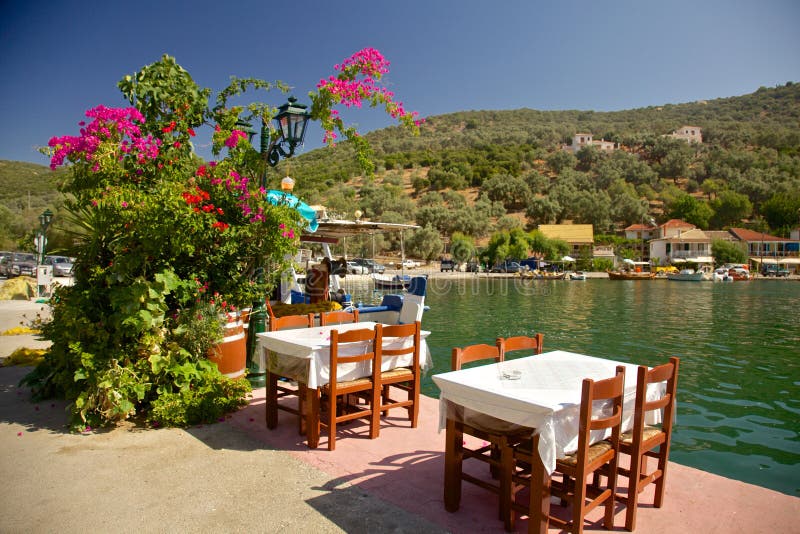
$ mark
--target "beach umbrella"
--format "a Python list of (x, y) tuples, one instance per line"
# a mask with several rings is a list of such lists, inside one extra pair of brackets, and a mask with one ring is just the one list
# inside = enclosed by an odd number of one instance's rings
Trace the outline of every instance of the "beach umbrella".
[(622, 261), (625, 263), (630, 264), (632, 265), (636, 263), (632, 260), (628, 258), (626, 258)]
[(269, 190), (266, 194), (267, 201), (274, 205), (287, 205), (293, 208), (304, 218), (308, 221), (307, 230), (314, 233), (318, 227), (318, 223), (315, 210), (294, 195), (275, 190)]
[(565, 262), (573, 262), (576, 260), (570, 256), (567, 255), (567, 256), (562, 257), (562, 261)]

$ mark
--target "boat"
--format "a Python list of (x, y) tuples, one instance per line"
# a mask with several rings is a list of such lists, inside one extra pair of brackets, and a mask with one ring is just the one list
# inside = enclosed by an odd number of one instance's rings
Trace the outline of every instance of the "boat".
[(667, 273), (668, 280), (681, 281), (701, 281), (705, 280), (705, 274), (701, 271), (695, 271), (692, 269), (683, 269), (676, 273)]
[(622, 261), (625, 264), (623, 268), (618, 270), (607, 270), (608, 275), (610, 280), (649, 280), (655, 278), (657, 272), (651, 271), (649, 262), (640, 261), (638, 262), (627, 258)]
[(614, 280), (648, 280), (652, 279), (656, 276), (656, 272), (638, 271), (611, 271), (607, 271), (609, 279)]
[(576, 271), (569, 273), (569, 278), (570, 280), (581, 281), (585, 281), (586, 279), (586, 275), (584, 272), (580, 271)]
[(401, 275), (389, 276), (373, 274), (373, 280), (375, 285), (375, 289), (380, 290), (398, 290), (407, 289), (411, 281), (411, 276), (407, 275)]
[(542, 274), (541, 278), (545, 280), (562, 280), (566, 278), (567, 272), (551, 272), (545, 271), (540, 274)]

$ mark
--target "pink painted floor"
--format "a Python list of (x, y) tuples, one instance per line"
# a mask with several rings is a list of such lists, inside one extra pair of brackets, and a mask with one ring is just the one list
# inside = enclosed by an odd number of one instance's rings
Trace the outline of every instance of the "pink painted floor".
[[(503, 525), (497, 518), (497, 497), (469, 483), (463, 483), (461, 509), (452, 514), (445, 511), (443, 502), (444, 432), (438, 432), (438, 400), (426, 397), (421, 398), (419, 428), (411, 429), (404, 410), (392, 410), (388, 418), (383, 418), (380, 437), (374, 441), (367, 438), (367, 424), (354, 422), (338, 430), (335, 451), (327, 451), (327, 435), (322, 435), (319, 449), (310, 451), (297, 431), (296, 420), (290, 413), (279, 411), (279, 426), (271, 431), (266, 429), (265, 418), (264, 387), (254, 391), (251, 404), (233, 415), (229, 422), (264, 443), (266, 447), (289, 451), (293, 456), (332, 476), (327, 488), (331, 490), (350, 484), (455, 533), (478, 532), (503, 532)], [(773, 533), (800, 532), (800, 499), (763, 488), (725, 478), (670, 462), (664, 507), (657, 509), (652, 506), (652, 485), (643, 493), (637, 515), (637, 533)], [(602, 508), (591, 513), (583, 530), (602, 531)], [(624, 531), (624, 508), (618, 504), (614, 530)], [(475, 476), (489, 476), (485, 465), (479, 465), (477, 471), (469, 469)], [(517, 520), (518, 532), (527, 532), (527, 520)], [(623, 488), (628, 480), (620, 476), (620, 484)], [(561, 532), (559, 528), (551, 527), (550, 532)]]

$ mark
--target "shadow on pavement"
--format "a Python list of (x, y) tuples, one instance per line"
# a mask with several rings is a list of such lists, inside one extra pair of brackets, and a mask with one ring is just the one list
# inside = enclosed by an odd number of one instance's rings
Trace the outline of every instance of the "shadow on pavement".
[(34, 369), (32, 367), (1, 367), (0, 372), (0, 423), (13, 423), (21, 425), (28, 431), (45, 430), (55, 433), (69, 433), (68, 424), (67, 403), (62, 400), (48, 400), (36, 402), (31, 401), (31, 392), (28, 387), (18, 386), (21, 379)]

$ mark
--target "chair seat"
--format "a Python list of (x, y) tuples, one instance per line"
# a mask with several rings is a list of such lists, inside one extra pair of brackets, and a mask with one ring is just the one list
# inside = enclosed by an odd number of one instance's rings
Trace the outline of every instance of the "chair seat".
[[(589, 447), (587, 451), (587, 463), (590, 463), (612, 449), (613, 445), (609, 442), (604, 440), (597, 443)], [(557, 463), (570, 466), (576, 466), (578, 461), (577, 454), (573, 454), (557, 460)]]
[(408, 368), (402, 367), (398, 367), (381, 373), (381, 378), (382, 382), (389, 381), (414, 380), (414, 375), (412, 370)]
[[(372, 381), (370, 377), (363, 377), (352, 380), (346, 381), (342, 381), (338, 382), (337, 388), (341, 390), (349, 390), (354, 388), (358, 389), (363, 387), (364, 388), (372, 388)], [(320, 388), (323, 393), (327, 392), (330, 388), (330, 384), (325, 384)]]
[[(658, 435), (662, 433), (662, 429), (655, 427), (645, 426), (643, 430), (643, 441), (647, 441)], [(626, 446), (631, 446), (633, 442), (632, 432), (626, 432), (621, 435), (621, 443)]]

